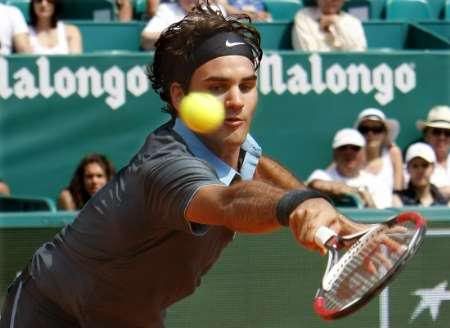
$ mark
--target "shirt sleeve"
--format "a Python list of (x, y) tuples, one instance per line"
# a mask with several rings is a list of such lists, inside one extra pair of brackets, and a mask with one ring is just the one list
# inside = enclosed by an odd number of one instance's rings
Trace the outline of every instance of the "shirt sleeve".
[(348, 14), (337, 20), (334, 26), (335, 42), (336, 46), (342, 50), (347, 51), (363, 51), (367, 49), (367, 43), (363, 27), (360, 21), (356, 18)]
[(202, 186), (214, 184), (223, 184), (218, 178), (213, 169), (204, 161), (194, 157), (189, 157), (177, 157), (161, 160), (149, 170), (145, 178), (145, 182), (146, 208), (152, 216), (157, 218), (158, 225), (163, 228), (186, 231), (200, 235), (207, 231), (208, 226), (189, 222), (185, 217), (185, 212), (190, 202), (196, 193)]
[(292, 29), (291, 38), (293, 49), (297, 50), (312, 51), (320, 51), (321, 49), (319, 42), (318, 44), (317, 34), (316, 30), (318, 29), (313, 25), (317, 24), (312, 18), (302, 11), (300, 11), (295, 17), (294, 23)]
[(316, 170), (308, 177), (307, 182), (307, 184), (315, 180), (332, 181), (332, 179), (328, 173), (323, 170)]
[(162, 32), (164, 29), (170, 25), (170, 17), (173, 15), (170, 10), (165, 3), (161, 3), (158, 7), (158, 8), (154, 16), (150, 19), (148, 23), (145, 27), (143, 32), (148, 33)]
[(28, 27), (22, 13), (18, 8), (11, 6), (10, 9), (10, 18), (12, 23), (13, 29), (13, 36), (20, 34), (27, 33), (28, 33)]

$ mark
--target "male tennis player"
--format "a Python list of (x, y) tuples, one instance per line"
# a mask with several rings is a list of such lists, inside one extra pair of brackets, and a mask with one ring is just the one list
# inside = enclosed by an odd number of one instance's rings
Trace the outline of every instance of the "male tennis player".
[[(354, 232), (359, 228), (342, 217), (320, 193), (306, 190), (303, 185), (277, 163), (261, 155), (261, 148), (248, 133), (257, 102), (256, 72), (262, 55), (259, 35), (255, 29), (234, 19), (226, 19), (206, 6), (197, 6), (186, 18), (167, 29), (158, 41), (149, 74), (154, 88), (165, 102), (172, 119), (149, 135), (141, 149), (122, 170), (83, 207), (74, 222), (63, 229), (54, 239), (37, 250), (28, 266), (10, 287), (1, 319), (0, 328), (24, 327), (43, 328), (86, 327), (92, 328), (115, 327), (164, 327), (164, 309), (193, 292), (200, 283), (201, 276), (209, 269), (236, 232), (262, 233), (276, 230), (282, 226), (289, 226), (297, 240), (306, 247), (316, 249), (314, 234), (318, 226), (325, 225), (337, 231)], [(182, 96), (193, 90), (210, 92), (222, 101), (226, 109), (226, 120), (219, 130), (207, 135), (194, 135), (176, 116)]]

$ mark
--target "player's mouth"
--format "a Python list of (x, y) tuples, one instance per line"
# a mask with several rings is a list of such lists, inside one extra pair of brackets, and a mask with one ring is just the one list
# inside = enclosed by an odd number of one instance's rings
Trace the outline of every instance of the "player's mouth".
[(235, 128), (237, 128), (243, 125), (245, 122), (244, 120), (234, 117), (230, 117), (225, 119), (223, 124), (228, 127)]

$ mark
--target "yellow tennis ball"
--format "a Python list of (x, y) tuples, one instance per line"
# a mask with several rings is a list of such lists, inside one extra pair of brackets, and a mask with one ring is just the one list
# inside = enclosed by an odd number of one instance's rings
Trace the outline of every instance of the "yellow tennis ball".
[(194, 131), (200, 133), (209, 133), (214, 131), (220, 127), (224, 120), (225, 116), (225, 110), (222, 102), (214, 96), (210, 94), (202, 92), (192, 92), (183, 98), (180, 104), (180, 112), (179, 110), (180, 117), (189, 128)]

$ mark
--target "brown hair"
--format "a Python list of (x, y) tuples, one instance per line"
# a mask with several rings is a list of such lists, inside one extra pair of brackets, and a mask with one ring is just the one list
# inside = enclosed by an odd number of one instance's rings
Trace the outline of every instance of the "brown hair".
[(86, 202), (90, 199), (91, 195), (87, 191), (84, 184), (84, 174), (85, 168), (88, 164), (95, 163), (100, 165), (104, 171), (108, 182), (115, 173), (115, 169), (111, 162), (102, 154), (93, 153), (86, 156), (81, 160), (76, 169), (69, 185), (66, 189), (69, 190), (74, 200), (77, 209), (82, 208)]

